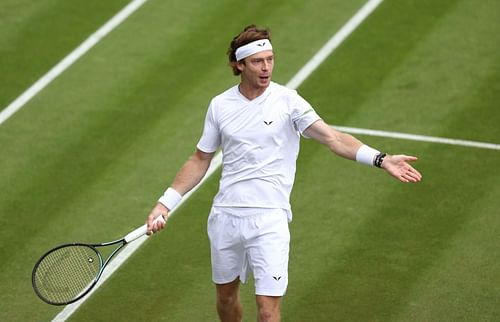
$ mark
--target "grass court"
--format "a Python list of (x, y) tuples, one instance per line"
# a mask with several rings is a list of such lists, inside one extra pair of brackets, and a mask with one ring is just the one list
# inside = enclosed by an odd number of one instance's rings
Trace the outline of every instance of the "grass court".
[[(50, 306), (37, 299), (31, 287), (31, 269), (39, 256), (54, 245), (73, 241), (98, 242), (118, 238), (140, 224), (198, 142), (209, 99), (239, 81), (230, 71), (225, 53), (232, 37), (250, 23), (271, 27), (276, 57), (274, 81), (284, 84), (364, 5), (365, 0), (211, 1), (149, 0), (0, 126), (0, 321), (51, 321), (63, 308)], [(364, 142), (387, 152), (418, 155), (416, 166), (424, 176), (421, 184), (403, 185), (379, 170), (337, 158), (317, 143), (303, 139), (292, 198), (293, 213), (289, 287), (282, 306), (282, 321), (500, 321), (500, 150), (356, 134)], [(328, 123), (343, 126), (500, 144), (500, 50), (499, 23), (500, 2), (493, 0), (385, 0), (298, 89)], [(215, 290), (211, 282), (206, 218), (218, 185), (219, 170), (172, 216), (168, 229), (146, 241), (67, 321), (216, 321)], [(4, 108), (130, 2), (123, 0), (43, 0), (3, 0), (0, 4), (0, 110)], [(256, 320), (253, 284), (241, 287), (246, 322)]]

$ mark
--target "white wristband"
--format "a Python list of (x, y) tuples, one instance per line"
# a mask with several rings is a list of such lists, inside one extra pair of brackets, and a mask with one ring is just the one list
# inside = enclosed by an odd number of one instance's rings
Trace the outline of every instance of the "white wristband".
[(177, 191), (172, 188), (169, 187), (165, 192), (159, 199), (158, 202), (159, 202), (169, 209), (170, 212), (174, 210), (174, 209), (180, 201), (181, 201), (182, 197)]
[(366, 145), (362, 145), (358, 150), (356, 154), (356, 161), (367, 165), (374, 166), (374, 160), (376, 156), (381, 152)]

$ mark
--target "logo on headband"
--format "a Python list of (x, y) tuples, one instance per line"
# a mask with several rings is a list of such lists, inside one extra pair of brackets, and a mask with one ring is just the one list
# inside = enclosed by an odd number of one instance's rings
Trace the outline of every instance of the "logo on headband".
[(256, 53), (261, 52), (267, 50), (272, 50), (272, 46), (269, 40), (267, 39), (261, 39), (257, 40), (242, 46), (236, 49), (235, 54), (236, 60), (239, 61)]

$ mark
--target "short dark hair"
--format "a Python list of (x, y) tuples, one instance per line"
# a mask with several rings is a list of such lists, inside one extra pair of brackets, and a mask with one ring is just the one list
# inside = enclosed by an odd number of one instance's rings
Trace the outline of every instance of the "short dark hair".
[(262, 39), (267, 39), (271, 40), (271, 31), (267, 28), (259, 28), (253, 24), (244, 28), (244, 30), (236, 36), (235, 36), (231, 42), (227, 53), (229, 60), (229, 64), (233, 70), (233, 74), (237, 76), (241, 74), (241, 71), (237, 67), (237, 62), (235, 53), (238, 48), (254, 41)]

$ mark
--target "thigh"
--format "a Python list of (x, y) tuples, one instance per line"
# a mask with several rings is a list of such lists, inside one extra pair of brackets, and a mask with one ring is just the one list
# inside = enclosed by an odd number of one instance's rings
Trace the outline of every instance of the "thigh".
[(241, 275), (246, 258), (245, 251), (240, 236), (239, 226), (237, 222), (238, 218), (225, 214), (217, 209), (213, 208), (209, 217), (208, 222), (207, 229), (210, 242), (211, 251), (212, 277), (214, 283), (219, 284), (226, 284), (234, 281), (237, 277)]
[(280, 209), (273, 209), (269, 215), (259, 216), (254, 223), (255, 226), (254, 235), (249, 238), (246, 246), (250, 264), (254, 276), (256, 295), (273, 296), (283, 296), (286, 290), (288, 282), (288, 266), (290, 235), (288, 227), (288, 222), (286, 213)]

